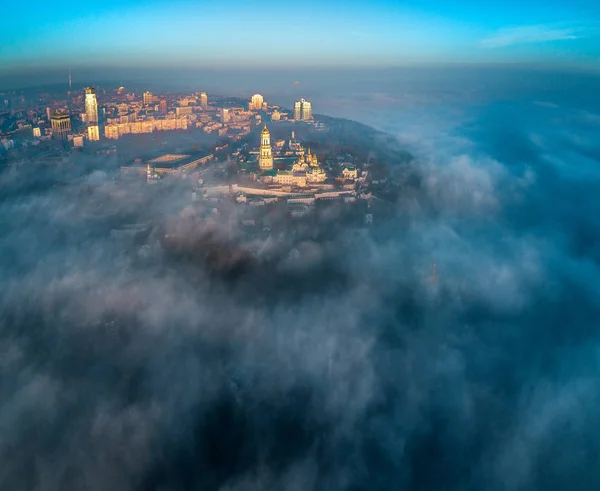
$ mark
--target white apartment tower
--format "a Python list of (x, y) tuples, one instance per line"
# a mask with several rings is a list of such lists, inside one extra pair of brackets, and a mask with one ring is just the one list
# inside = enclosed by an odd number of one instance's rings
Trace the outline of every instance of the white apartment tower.
[(301, 120), (305, 121), (312, 120), (312, 106), (310, 102), (302, 98), (300, 101), (295, 102), (294, 107), (294, 120)]
[(93, 141), (99, 141), (100, 137), (99, 128), (97, 124), (95, 125), (89, 125), (88, 128), (88, 140)]
[(249, 106), (249, 110), (262, 110), (264, 107), (264, 100), (263, 96), (259, 94), (256, 94), (252, 96)]
[(301, 116), (302, 110), (301, 105), (301, 101), (298, 101), (294, 103), (294, 119), (297, 120), (301, 120)]
[(86, 120), (89, 125), (98, 125), (98, 109), (95, 88), (91, 87), (85, 88), (85, 104)]
[(261, 135), (261, 141), (259, 157), (259, 169), (263, 171), (273, 169), (273, 161), (272, 150), (270, 142), (270, 133), (265, 123), (264, 130), (263, 128)]

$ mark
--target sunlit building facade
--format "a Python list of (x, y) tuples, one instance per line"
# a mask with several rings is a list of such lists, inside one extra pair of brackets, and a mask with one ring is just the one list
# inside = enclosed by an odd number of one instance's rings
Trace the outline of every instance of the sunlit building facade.
[(151, 105), (153, 101), (153, 95), (151, 92), (147, 91), (143, 93), (143, 104), (146, 105)]
[(85, 102), (86, 122), (90, 125), (98, 125), (98, 109), (95, 88), (91, 87), (85, 88)]
[(356, 167), (352, 165), (345, 165), (342, 171), (342, 176), (347, 180), (357, 180), (358, 178), (358, 171)]
[(179, 117), (188, 116), (192, 115), (193, 111), (193, 109), (190, 105), (185, 107), (177, 107), (176, 110), (176, 116)]
[(263, 110), (265, 105), (263, 96), (259, 94), (254, 94), (256, 95), (253, 95), (249, 104), (249, 110)]
[(302, 119), (306, 121), (307, 120), (311, 120), (313, 119), (312, 112), (312, 105), (309, 101), (302, 100), (303, 103), (302, 108)]
[(302, 111), (301, 107), (301, 103), (302, 102), (298, 101), (294, 103), (294, 119), (297, 120), (301, 120), (301, 111)]
[(92, 125), (88, 126), (88, 140), (93, 141), (99, 141), (100, 137), (99, 129), (98, 125)]
[(71, 131), (71, 123), (69, 113), (58, 111), (53, 114), (51, 118), (52, 134), (55, 139), (67, 140), (69, 135)]
[(305, 121), (312, 120), (312, 104), (308, 101), (302, 98), (300, 101), (295, 102), (294, 107), (294, 119), (300, 121), (300, 120)]
[(165, 98), (161, 98), (159, 104), (159, 112), (164, 115), (168, 114), (167, 113), (167, 101)]
[(104, 129), (104, 137), (111, 139), (117, 139), (124, 135), (131, 134), (140, 134), (151, 133), (155, 131), (186, 130), (188, 129), (188, 119), (185, 117), (174, 119), (157, 119), (145, 121), (131, 122), (106, 125)]
[(208, 107), (208, 99), (207, 94), (206, 92), (202, 92), (200, 95), (200, 106), (205, 109)]

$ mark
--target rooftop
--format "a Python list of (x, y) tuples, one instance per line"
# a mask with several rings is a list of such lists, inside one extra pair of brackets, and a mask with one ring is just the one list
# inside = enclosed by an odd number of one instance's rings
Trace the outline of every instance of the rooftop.
[(165, 154), (148, 161), (148, 163), (153, 164), (161, 164), (168, 163), (172, 164), (180, 160), (190, 157), (190, 155), (182, 154)]
[(182, 154), (166, 154), (152, 159), (145, 162), (156, 169), (178, 169), (191, 164), (196, 163), (201, 160), (211, 156), (210, 152), (200, 152), (192, 155)]

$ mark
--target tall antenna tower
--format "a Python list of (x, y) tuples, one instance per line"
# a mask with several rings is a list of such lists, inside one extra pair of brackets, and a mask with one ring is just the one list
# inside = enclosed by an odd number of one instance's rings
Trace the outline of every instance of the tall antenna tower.
[(71, 73), (70, 66), (68, 69), (68, 77), (69, 87), (67, 101), (67, 107), (70, 108), (71, 100), (71, 92), (72, 86)]

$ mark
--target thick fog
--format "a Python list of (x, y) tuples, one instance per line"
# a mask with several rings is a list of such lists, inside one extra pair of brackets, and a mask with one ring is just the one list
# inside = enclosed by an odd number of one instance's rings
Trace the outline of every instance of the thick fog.
[[(188, 183), (163, 181), (155, 185), (114, 180), (98, 160), (69, 173), (32, 164), (0, 173), (0, 490), (288, 490), (592, 490), (600, 488), (600, 112), (596, 93), (577, 93), (541, 84), (503, 92), (484, 83), (480, 92), (454, 88), (446, 98), (441, 83), (432, 92), (397, 89), (391, 80), (386, 87), (323, 91), (316, 112), (355, 118), (389, 132), (415, 159), (396, 170), (403, 187), (397, 199), (374, 210), (374, 225), (366, 231), (346, 220), (344, 207), (330, 208), (309, 223), (289, 222), (278, 208), (271, 213), (272, 235), (249, 239), (237, 225), (238, 208), (215, 214), (209, 205), (192, 208)], [(431, 263), (436, 263), (437, 278), (430, 278)]]

